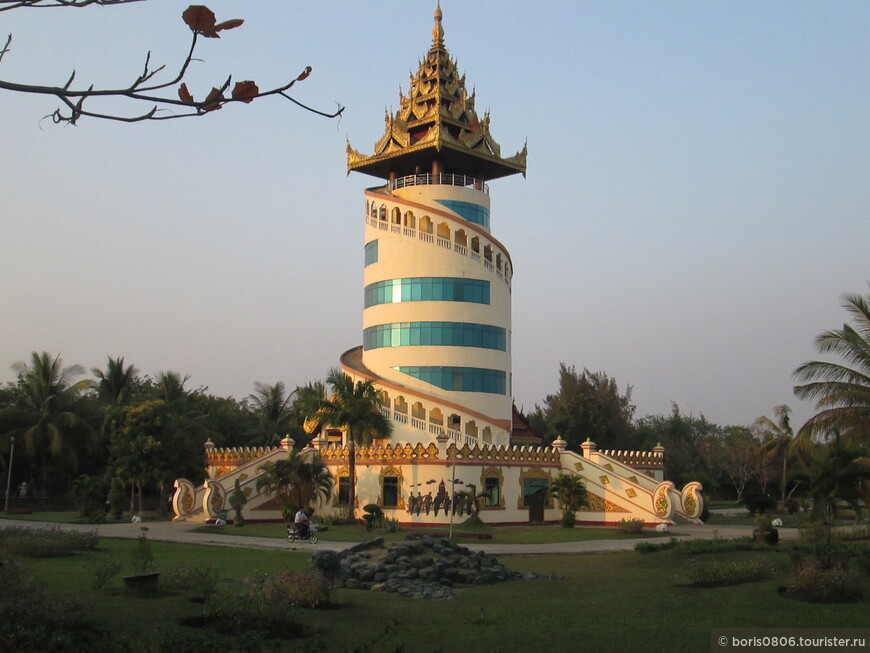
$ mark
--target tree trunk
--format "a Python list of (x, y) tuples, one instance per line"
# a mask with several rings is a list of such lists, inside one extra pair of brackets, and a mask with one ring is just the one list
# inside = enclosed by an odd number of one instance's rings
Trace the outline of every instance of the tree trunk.
[(784, 452), (783, 460), (782, 479), (782, 488), (781, 492), (782, 496), (782, 503), (784, 507), (786, 498), (786, 484), (787, 468), (788, 452), (787, 448)]
[(349, 475), (349, 495), (348, 518), (352, 524), (355, 520), (355, 508), (354, 510), (355, 499), (355, 443), (349, 431), (348, 433), (348, 441), (349, 459), (348, 463)]

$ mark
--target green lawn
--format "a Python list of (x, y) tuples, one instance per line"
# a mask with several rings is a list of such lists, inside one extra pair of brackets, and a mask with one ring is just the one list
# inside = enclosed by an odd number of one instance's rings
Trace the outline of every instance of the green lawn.
[[(816, 605), (783, 598), (775, 589), (785, 581), (786, 552), (721, 554), (765, 557), (781, 570), (773, 580), (703, 590), (687, 586), (689, 558), (670, 551), (645, 555), (626, 553), (573, 556), (502, 557), (509, 567), (518, 571), (560, 575), (560, 579), (527, 580), (461, 589), (459, 599), (447, 601), (414, 601), (393, 594), (337, 590), (337, 608), (303, 611), (303, 621), (313, 632), (311, 638), (274, 643), (282, 651), (399, 651), (430, 652), (563, 651), (584, 650), (600, 652), (637, 650), (686, 652), (708, 650), (711, 627), (870, 627), (868, 602), (834, 605)], [(86, 569), (91, 560), (112, 557), (126, 563), (133, 541), (103, 539), (99, 551), (62, 558), (30, 561), (38, 577), (50, 585), (51, 591), (79, 597), (86, 603), (88, 618), (142, 642), (154, 641), (158, 634), (196, 632), (179, 621), (200, 614), (203, 607), (186, 594), (141, 598), (127, 596), (118, 577), (107, 589), (91, 590)], [(162, 571), (178, 565), (216, 564), (221, 570), (223, 587), (231, 590), (245, 578), (286, 567), (301, 569), (309, 566), (309, 554), (154, 543), (155, 562)], [(216, 636), (214, 650), (236, 650), (232, 640)], [(865, 594), (870, 597), (870, 583), (865, 581)]]

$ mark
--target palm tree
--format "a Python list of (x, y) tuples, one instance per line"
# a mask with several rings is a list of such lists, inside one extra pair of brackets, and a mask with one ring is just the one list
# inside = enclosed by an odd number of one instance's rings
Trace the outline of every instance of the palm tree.
[(331, 495), (333, 487), (333, 477), (317, 455), (308, 463), (297, 452), (291, 452), (288, 459), (265, 463), (261, 468), (262, 472), (257, 482), (257, 490), (264, 489), (276, 496), (281, 504), (282, 515), (286, 521), (290, 521), (298, 508), (307, 508), (316, 501), (327, 501)]
[(785, 505), (787, 484), (787, 468), (789, 459), (793, 456), (797, 456), (802, 467), (806, 470), (805, 459), (810, 452), (811, 443), (806, 436), (796, 437), (790, 423), (790, 417), (791, 409), (786, 405), (780, 405), (773, 408), (776, 419), (775, 421), (765, 416), (759, 417), (753, 424), (754, 429), (763, 441), (762, 450), (767, 461), (772, 461), (781, 457), (782, 461), (781, 492), (781, 500)]
[(313, 381), (301, 386), (297, 386), (293, 393), (292, 413), (294, 422), (292, 431), (297, 447), (305, 447), (316, 432), (319, 425), (319, 420), (316, 416), (321, 403), (326, 396), (326, 387), (322, 381)]
[(109, 424), (119, 416), (121, 408), (129, 402), (135, 380), (139, 372), (137, 368), (132, 364), (125, 367), (123, 357), (112, 358), (108, 357), (105, 371), (95, 367), (91, 371), (98, 380), (95, 387), (99, 398), (104, 403), (104, 417), (101, 428), (101, 435), (104, 440), (108, 437)]
[(74, 381), (75, 377), (82, 375), (85, 369), (78, 365), (64, 367), (59, 355), (54, 357), (45, 352), (40, 354), (32, 351), (30, 365), (20, 362), (12, 366), (18, 377), (18, 384), (22, 392), (22, 407), (3, 410), (2, 422), (20, 425), (8, 431), (10, 435), (20, 435), (23, 439), (27, 455), (32, 458), (39, 457), (42, 479), (42, 492), (46, 489), (48, 456), (59, 457), (64, 451), (71, 459), (73, 469), (77, 467), (79, 449), (64, 440), (71, 436), (88, 436), (90, 429), (80, 414), (79, 396), (91, 383), (87, 380)]
[(843, 440), (838, 432), (834, 432), (833, 439), (817, 456), (812, 462), (810, 473), (810, 493), (814, 501), (813, 511), (816, 517), (821, 519), (825, 530), (827, 555), (830, 551), (831, 539), (836, 500), (844, 500), (851, 504), (860, 516), (859, 499), (870, 509), (870, 458), (865, 444), (855, 445)]
[(549, 494), (558, 499), (562, 510), (562, 517), (561, 522), (564, 527), (573, 527), (576, 518), (575, 512), (588, 503), (588, 493), (582, 479), (578, 475), (561, 473), (552, 480), (549, 490)]
[(158, 398), (170, 405), (180, 405), (188, 395), (188, 391), (184, 387), (190, 376), (185, 374), (182, 378), (181, 373), (170, 371), (158, 373), (157, 380), (155, 386), (155, 390), (158, 394)]
[(322, 423), (345, 429), (349, 455), (348, 461), (349, 475), (349, 501), (348, 516), (350, 520), (354, 520), (355, 486), (355, 444), (369, 444), (374, 437), (382, 438), (389, 437), (392, 431), (392, 422), (380, 412), (381, 402), (372, 380), (353, 382), (350, 376), (333, 367), (326, 379), (331, 391), (331, 398), (322, 400), (316, 415)]
[(265, 445), (276, 444), (281, 438), (281, 433), (287, 433), (292, 425), (293, 417), (293, 393), (287, 395), (284, 383), (280, 381), (272, 385), (255, 382), (255, 392), (247, 397), (253, 403), (253, 411), (258, 420), (257, 437), (251, 442), (260, 442)]
[(809, 361), (798, 367), (793, 374), (800, 381), (808, 382), (794, 388), (795, 395), (802, 399), (808, 398), (817, 400), (816, 408), (819, 412), (807, 421), (799, 432), (811, 435), (827, 435), (837, 430), (853, 442), (870, 442), (870, 293), (865, 297), (855, 294), (848, 294), (843, 297), (842, 307), (852, 316), (853, 327), (845, 323), (842, 329), (824, 332), (815, 339), (821, 354), (833, 353), (841, 357), (845, 362)]

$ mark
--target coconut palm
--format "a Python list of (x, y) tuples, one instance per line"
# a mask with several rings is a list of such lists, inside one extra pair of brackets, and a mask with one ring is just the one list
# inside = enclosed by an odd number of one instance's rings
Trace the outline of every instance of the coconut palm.
[(374, 437), (382, 438), (389, 437), (392, 431), (392, 422), (380, 412), (381, 403), (379, 395), (371, 380), (354, 382), (346, 373), (334, 368), (330, 372), (326, 380), (331, 392), (330, 398), (322, 400), (316, 416), (322, 423), (346, 430), (346, 440), (348, 448), (349, 488), (349, 501), (348, 518), (354, 520), (355, 486), (355, 448), (357, 444), (370, 444)]
[(561, 473), (550, 482), (549, 494), (558, 499), (562, 510), (562, 517), (561, 522), (563, 526), (570, 527), (574, 525), (576, 511), (588, 503), (588, 494), (582, 479), (578, 475)]
[(791, 409), (786, 405), (774, 406), (775, 421), (765, 416), (760, 417), (753, 423), (753, 429), (763, 442), (762, 449), (765, 458), (768, 463), (781, 458), (782, 462), (781, 489), (781, 500), (784, 504), (786, 499), (788, 462), (793, 457), (797, 457), (805, 472), (806, 466), (805, 461), (811, 453), (811, 444), (807, 436), (796, 437), (790, 423)]
[(307, 508), (317, 501), (327, 501), (331, 495), (333, 487), (333, 478), (318, 456), (309, 461), (304, 460), (300, 454), (292, 451), (288, 459), (265, 463), (261, 468), (262, 472), (257, 482), (257, 490), (263, 489), (276, 496), (281, 505), (282, 515), (289, 522), (298, 508)]
[(843, 297), (842, 307), (852, 316), (853, 327), (845, 323), (842, 329), (824, 332), (815, 339), (821, 354), (837, 354), (843, 362), (812, 361), (806, 362), (795, 370), (794, 375), (798, 380), (807, 382), (794, 388), (795, 394), (802, 399), (807, 398), (817, 400), (816, 408), (818, 412), (800, 429), (800, 433), (826, 436), (835, 431), (854, 442), (870, 442), (870, 293), (865, 297), (855, 294), (848, 294)]
[(257, 382), (255, 384), (255, 392), (248, 397), (257, 420), (256, 437), (250, 442), (266, 444), (277, 444), (281, 437), (289, 431), (293, 424), (293, 393), (287, 394), (284, 382), (279, 381), (273, 385)]
[(107, 438), (110, 425), (114, 419), (118, 418), (122, 407), (128, 403), (139, 371), (133, 364), (125, 366), (123, 357), (112, 358), (108, 357), (105, 371), (95, 367), (91, 371), (97, 379), (95, 386), (98, 398), (102, 401), (104, 408), (104, 416), (101, 428), (101, 435), (103, 439)]
[(90, 428), (82, 416), (81, 394), (91, 383), (87, 380), (73, 380), (84, 373), (84, 369), (78, 365), (64, 367), (59, 355), (53, 357), (46, 352), (40, 353), (32, 352), (29, 366), (21, 361), (12, 366), (18, 377), (18, 385), (21, 391), (21, 407), (4, 410), (0, 422), (15, 426), (6, 432), (22, 437), (27, 455), (31, 458), (39, 458), (43, 492), (47, 483), (47, 465), (49, 456), (55, 458), (65, 454), (73, 469), (77, 468), (80, 450), (92, 444), (89, 440)]

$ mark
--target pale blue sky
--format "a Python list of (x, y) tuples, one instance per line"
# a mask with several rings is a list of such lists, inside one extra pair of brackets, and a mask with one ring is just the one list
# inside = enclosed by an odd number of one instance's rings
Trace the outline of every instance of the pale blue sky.
[[(868, 292), (870, 222), (870, 5), (865, 2), (518, 2), (442, 0), (447, 46), (477, 94), (477, 109), (491, 111), (493, 133), (507, 155), (529, 143), (529, 175), (492, 182), (492, 232), (508, 247), (514, 261), (513, 395), (527, 410), (556, 389), (559, 361), (605, 372), (632, 387), (638, 415), (670, 412), (670, 401), (721, 424), (748, 424), (781, 402), (794, 406), (799, 422), (812, 412), (792, 396), (791, 370), (815, 354), (813, 338), (846, 320), (838, 299), (843, 292)], [(51, 98), (0, 94), (3, 163), (0, 223), (0, 382), (13, 379), (9, 365), (43, 349), (91, 368), (119, 354), (148, 374), (170, 369), (191, 375), (191, 386), (244, 398), (258, 381), (297, 384), (323, 377), (344, 350), (361, 343), (363, 192), (375, 179), (345, 173), (345, 140), (366, 153), (382, 133), (384, 108), (392, 108), (430, 43), (434, 2), (311, 2), (208, 2), (220, 19), (243, 17), (246, 25), (204, 45), (187, 86), (200, 97), (227, 75), (275, 86), (312, 64), (314, 74), (297, 88), (298, 99), (331, 111), (337, 100), (348, 107), (341, 121), (321, 119), (276, 99), (227, 108), (204, 119), (132, 125), (84, 121), (77, 127), (58, 127), (41, 118), (57, 106)], [(81, 83), (125, 84), (140, 72), (145, 52), (170, 68), (186, 51), (187, 30), (179, 16), (189, 2), (154, 1), (122, 7), (2, 13), (0, 33), (14, 33), (13, 50), (0, 64), (0, 79), (61, 84), (74, 67)]]

